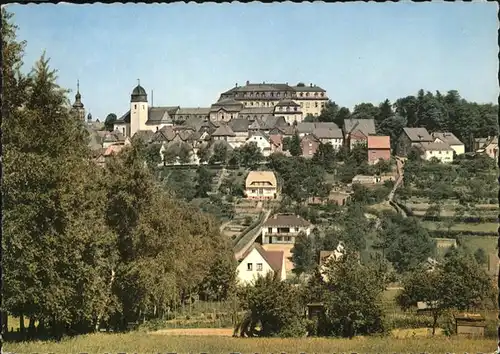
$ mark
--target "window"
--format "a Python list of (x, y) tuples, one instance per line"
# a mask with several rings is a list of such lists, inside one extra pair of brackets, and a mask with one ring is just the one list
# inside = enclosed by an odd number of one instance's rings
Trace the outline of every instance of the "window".
[(309, 97), (309, 93), (307, 91), (306, 96), (307, 97)]
[(253, 264), (251, 263), (247, 263), (247, 269), (248, 271), (252, 271), (253, 267)]
[(294, 111), (297, 112), (298, 108), (296, 107), (294, 107)]
[(281, 241), (279, 242), (283, 241), (283, 237), (282, 236), (278, 236), (280, 237), (277, 237), (277, 241)]
[(306, 108), (309, 108), (310, 107), (310, 103), (308, 102), (306, 102)]
[(257, 263), (256, 266), (256, 270), (258, 271), (262, 271), (263, 269), (263, 264), (261, 263)]
[(290, 236), (286, 236), (285, 239), (285, 241), (290, 242), (291, 238)]
[(268, 229), (268, 233), (272, 233), (272, 229), (270, 226)]
[(299, 232), (299, 227), (295, 227), (295, 232)]
[(134, 110), (137, 109), (137, 104), (134, 104)]
[(323, 92), (320, 94), (322, 98), (323, 96), (324, 98), (324, 93)]
[(303, 93), (301, 91), (300, 93), (300, 97), (303, 97)]
[(145, 105), (142, 105), (142, 109), (145, 110)]
[(318, 105), (318, 102), (315, 102), (315, 106), (317, 109)]

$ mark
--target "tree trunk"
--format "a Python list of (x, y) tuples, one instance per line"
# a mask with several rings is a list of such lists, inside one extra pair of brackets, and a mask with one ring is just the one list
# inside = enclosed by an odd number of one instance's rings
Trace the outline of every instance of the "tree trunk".
[(435, 333), (437, 322), (439, 316), (440, 315), (436, 313), (434, 314), (433, 315), (433, 321), (432, 334), (434, 337)]
[(30, 316), (28, 330), (28, 334), (29, 338), (33, 338), (35, 334), (36, 329), (35, 326), (35, 320), (32, 316), (31, 318)]
[(7, 311), (3, 311), (1, 312), (2, 320), (2, 325), (1, 332), (3, 336), (4, 337), (8, 332), (8, 315)]
[(21, 334), (23, 334), (24, 336), (25, 331), (24, 320), (24, 316), (22, 313), (19, 317), (20, 325), (20, 330)]

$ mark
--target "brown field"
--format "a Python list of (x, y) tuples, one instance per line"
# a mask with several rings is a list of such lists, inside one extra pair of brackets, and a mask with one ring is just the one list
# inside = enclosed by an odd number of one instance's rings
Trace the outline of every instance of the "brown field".
[(432, 338), (428, 336), (421, 337), (417, 334), (409, 338), (383, 337), (360, 337), (352, 339), (300, 338), (291, 339), (269, 338), (222, 338), (218, 336), (198, 336), (160, 335), (141, 332), (134, 332), (125, 334), (96, 334), (80, 336), (64, 340), (60, 342), (42, 342), (4, 343), (4, 351), (19, 353), (103, 353), (107, 352), (124, 353), (163, 353), (167, 352), (186, 353), (229, 353), (233, 352), (246, 353), (328, 353), (339, 352), (388, 353), (392, 352), (403, 353), (416, 353), (420, 352), (433, 353), (465, 352), (474, 353), (494, 353), (497, 342), (493, 339), (484, 339), (450, 338), (439, 336)]

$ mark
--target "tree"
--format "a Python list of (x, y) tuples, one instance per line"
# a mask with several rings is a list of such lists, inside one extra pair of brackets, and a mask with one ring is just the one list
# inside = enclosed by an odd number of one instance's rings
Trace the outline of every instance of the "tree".
[(209, 146), (201, 146), (197, 151), (196, 153), (201, 164), (202, 163), (208, 162), (208, 161), (210, 158), (210, 149), (207, 147)]
[(372, 104), (373, 103), (361, 103), (357, 105), (354, 108), (352, 115), (353, 118), (362, 119), (374, 119), (379, 116), (380, 109)]
[(318, 295), (315, 301), (322, 301), (325, 307), (326, 315), (324, 323), (320, 323), (319, 334), (339, 336), (349, 338), (359, 335), (380, 333), (384, 331), (382, 320), (383, 312), (381, 306), (381, 296), (386, 287), (385, 278), (379, 274), (379, 268), (373, 268), (361, 264), (355, 253), (348, 251), (338, 259), (330, 259), (326, 264), (323, 272), (325, 280), (314, 289), (310, 290)]
[(416, 305), (418, 301), (426, 302), (429, 307), (433, 317), (433, 333), (434, 335), (439, 317), (446, 311), (454, 309), (461, 311), (468, 310), (475, 306), (477, 306), (490, 297), (493, 290), (491, 282), (488, 276), (484, 270), (480, 268), (476, 261), (470, 256), (455, 250), (447, 254), (443, 263), (439, 264), (435, 270), (431, 271), (419, 269), (408, 276), (403, 282), (403, 289), (396, 299), (398, 303), (404, 310)]
[(253, 168), (261, 162), (264, 158), (260, 149), (255, 142), (251, 142), (251, 143), (243, 145), (237, 152), (238, 156), (240, 162), (243, 167)]
[(235, 292), (236, 282), (236, 273), (237, 263), (234, 258), (230, 245), (226, 241), (220, 245), (223, 251), (218, 253), (212, 263), (210, 270), (200, 285), (200, 293), (206, 300), (217, 301), (223, 301), (229, 298), (229, 296)]
[(178, 156), (180, 164), (189, 164), (191, 161), (191, 154), (192, 150), (190, 145), (186, 143), (182, 142), (179, 148)]
[[(269, 273), (264, 277), (258, 277), (255, 282), (255, 286), (248, 286), (241, 295), (241, 299), (244, 308), (247, 312), (243, 319), (236, 327), (234, 333), (241, 336), (256, 337), (269, 337), (278, 336), (287, 337), (305, 335), (305, 328), (299, 290), (292, 285), (281, 281), (276, 274)], [(260, 329), (256, 329), (259, 325)]]
[(200, 198), (204, 198), (207, 197), (207, 193), (211, 190), (211, 187), (212, 175), (209, 170), (204, 167), (205, 166), (201, 166), (197, 169), (196, 186), (196, 196)]
[(333, 147), (330, 143), (325, 144), (321, 143), (313, 156), (312, 161), (320, 165), (328, 171), (331, 172), (334, 170), (335, 158), (336, 153)]
[(213, 164), (219, 163), (222, 164), (226, 164), (228, 157), (229, 154), (228, 147), (224, 142), (215, 142), (213, 148), (213, 153), (210, 159), (210, 163)]
[(488, 260), (488, 257), (484, 249), (482, 248), (478, 248), (474, 253), (474, 257), (476, 261), (479, 265), (483, 265), (487, 264)]
[(301, 145), (300, 138), (297, 132), (296, 132), (291, 139), (290, 144), (289, 151), (291, 155), (296, 157), (302, 155), (302, 150)]
[(298, 277), (303, 273), (308, 273), (312, 271), (316, 265), (314, 243), (312, 239), (312, 235), (308, 236), (304, 233), (300, 233), (296, 238), (294, 246), (291, 251), (292, 257), (292, 261), (294, 265), (293, 271)]
[(161, 155), (160, 153), (161, 145), (157, 143), (151, 143), (153, 144), (148, 144), (145, 148), (145, 159), (148, 166), (148, 167), (152, 168), (156, 168), (162, 161)]
[(391, 103), (387, 98), (384, 102), (379, 105), (379, 110), (378, 114), (375, 118), (375, 120), (377, 124), (377, 126), (385, 120), (393, 116), (392, 104)]
[(110, 131), (110, 132), (114, 130), (114, 125), (117, 119), (117, 118), (116, 114), (112, 113), (111, 113), (107, 115), (107, 116), (104, 123), (105, 130)]
[(382, 250), (387, 260), (391, 262), (395, 269), (400, 273), (410, 271), (418, 266), (434, 253), (435, 248), (435, 244), (425, 228), (420, 225), (416, 219), (412, 218), (404, 218), (398, 214), (389, 214), (381, 221), (378, 239), (374, 247)]

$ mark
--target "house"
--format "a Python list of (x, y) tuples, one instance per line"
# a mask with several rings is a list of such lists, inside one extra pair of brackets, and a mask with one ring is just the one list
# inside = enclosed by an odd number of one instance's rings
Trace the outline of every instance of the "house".
[(371, 135), (376, 135), (376, 131), (374, 119), (359, 119), (352, 118), (344, 120), (344, 128), (343, 129), (345, 138), (348, 145), (351, 150), (355, 145), (360, 144), (367, 144), (367, 137)]
[(484, 336), (486, 324), (485, 319), (482, 315), (478, 314), (466, 313), (459, 313), (454, 315), (455, 322), (456, 326), (456, 331), (457, 335), (474, 336)]
[(228, 124), (220, 124), (218, 128), (211, 134), (211, 138), (215, 141), (218, 141), (223, 140), (229, 143), (229, 145), (233, 146), (233, 142), (237, 142), (240, 140), (239, 139)]
[(245, 144), (248, 137), (249, 132), (249, 128), (250, 122), (246, 119), (236, 118), (229, 121), (228, 125), (231, 129), (235, 135), (230, 138), (232, 148), (240, 147)]
[(456, 155), (460, 155), (465, 153), (465, 146), (453, 133), (449, 132), (434, 132), (436, 133), (432, 133), (432, 137), (436, 140), (433, 142), (444, 143), (451, 147), (454, 151)]
[(283, 136), (281, 135), (269, 135), (269, 140), (271, 144), (271, 154), (277, 152), (282, 152), (283, 150)]
[(425, 128), (411, 128), (405, 127), (397, 142), (396, 152), (398, 156), (406, 157), (412, 148), (422, 143), (429, 143), (434, 142), (434, 139)]
[(290, 214), (275, 214), (275, 215), (266, 220), (266, 222), (261, 226), (262, 244), (295, 244), (295, 238), (302, 232), (308, 236), (312, 229), (312, 224), (298, 215)]
[(391, 153), (390, 136), (367, 136), (368, 152), (368, 163), (371, 165), (376, 164), (380, 159), (388, 161), (391, 157)]
[(475, 138), (474, 141), (473, 151), (476, 151), (482, 149), (487, 143), (493, 139), (493, 137), (487, 136), (489, 137)]
[(252, 285), (259, 276), (266, 276), (267, 273), (277, 274), (280, 280), (286, 280), (285, 260), (284, 251), (266, 251), (258, 244), (254, 244), (243, 254), (242, 258), (237, 267), (237, 282), (243, 285)]
[(250, 133), (248, 137), (245, 142), (245, 144), (255, 143), (259, 148), (263, 155), (264, 156), (269, 156), (271, 153), (271, 143), (268, 135), (260, 131), (257, 131)]
[(453, 162), (453, 155), (454, 151), (448, 144), (444, 143), (427, 142), (423, 142), (415, 146), (420, 150), (422, 154), (422, 158), (428, 161), (434, 158), (438, 159), (441, 163), (449, 163)]
[(343, 134), (340, 128), (332, 128), (316, 127), (311, 133), (323, 144), (331, 144), (335, 150), (339, 150), (343, 145), (344, 141), (343, 140)]
[(245, 182), (245, 194), (247, 199), (257, 199), (261, 200), (266, 199), (276, 199), (278, 191), (277, 180), (274, 172), (270, 171), (250, 171), (247, 176)]
[(100, 166), (104, 166), (105, 165), (107, 160), (112, 157), (115, 156), (122, 151), (125, 146), (124, 144), (118, 144), (116, 145), (110, 145), (107, 147), (97, 152), (96, 152), (94, 161)]
[(372, 185), (376, 184), (378, 181), (378, 180), (375, 176), (365, 175), (356, 175), (352, 180), (352, 184)]
[(326, 274), (327, 267), (329, 263), (330, 262), (339, 260), (345, 253), (345, 248), (343, 243), (339, 242), (336, 249), (332, 251), (320, 251), (319, 262), (319, 270), (323, 280), (327, 281), (328, 280)]
[(482, 148), (477, 150), (478, 153), (484, 153), (491, 158), (496, 159), (497, 159), (499, 155), (498, 152), (498, 137), (493, 137), (484, 144)]
[(321, 143), (319, 139), (312, 134), (308, 134), (304, 136), (303, 136), (300, 142), (302, 152), (302, 156), (306, 158), (312, 158)]

